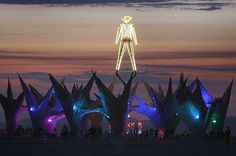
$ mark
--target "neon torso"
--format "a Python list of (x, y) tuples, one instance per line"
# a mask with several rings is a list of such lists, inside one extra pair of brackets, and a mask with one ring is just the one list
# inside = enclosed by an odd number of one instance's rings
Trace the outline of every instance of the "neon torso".
[(121, 37), (123, 41), (127, 41), (132, 40), (132, 33), (131, 35), (132, 31), (132, 24), (121, 24), (121, 30), (122, 28)]

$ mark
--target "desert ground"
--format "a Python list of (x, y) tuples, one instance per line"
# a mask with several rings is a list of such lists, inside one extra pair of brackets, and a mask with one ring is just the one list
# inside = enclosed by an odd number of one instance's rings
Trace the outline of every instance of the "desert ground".
[(184, 139), (166, 140), (148, 139), (126, 138), (116, 138), (106, 137), (93, 139), (89, 138), (70, 138), (66, 139), (58, 138), (50, 138), (46, 140), (42, 140), (41, 138), (23, 137), (0, 137), (0, 156), (21, 155), (27, 156), (29, 155), (40, 156), (63, 155), (69, 156), (80, 155), (87, 155), (85, 156), (94, 155), (127, 155), (131, 156), (142, 155), (163, 155), (168, 156), (172, 155), (189, 156), (216, 156), (230, 156), (236, 154), (236, 143), (232, 142), (230, 146), (226, 146), (224, 141), (214, 140), (200, 140)]

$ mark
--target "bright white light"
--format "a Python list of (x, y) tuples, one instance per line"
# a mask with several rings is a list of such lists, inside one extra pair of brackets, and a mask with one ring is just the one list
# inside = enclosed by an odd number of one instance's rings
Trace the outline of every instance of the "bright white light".
[(35, 111), (35, 108), (34, 107), (30, 107), (30, 111)]
[(142, 128), (138, 129), (138, 133), (139, 135), (142, 134), (142, 129), (140, 129)]
[(199, 119), (199, 115), (196, 115), (195, 119)]
[(55, 94), (55, 90), (53, 88), (52, 90), (52, 94)]
[(52, 122), (52, 119), (48, 119), (48, 122)]
[(130, 115), (128, 113), (128, 118), (130, 118)]
[(75, 111), (77, 110), (77, 106), (74, 105), (73, 108), (74, 112)]
[(104, 117), (110, 118), (108, 115), (104, 114), (106, 116)]

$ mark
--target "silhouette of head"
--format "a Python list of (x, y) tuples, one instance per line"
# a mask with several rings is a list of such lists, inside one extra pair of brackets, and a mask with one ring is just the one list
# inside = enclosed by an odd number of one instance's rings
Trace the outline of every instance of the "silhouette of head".
[(130, 16), (124, 16), (121, 18), (124, 23), (127, 24), (132, 20), (132, 17)]

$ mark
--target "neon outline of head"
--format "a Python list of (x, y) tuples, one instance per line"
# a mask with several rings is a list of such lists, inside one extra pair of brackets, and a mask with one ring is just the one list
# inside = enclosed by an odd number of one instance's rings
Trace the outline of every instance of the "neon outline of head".
[(132, 20), (132, 17), (130, 16), (124, 16), (121, 18), (124, 23), (127, 24)]

